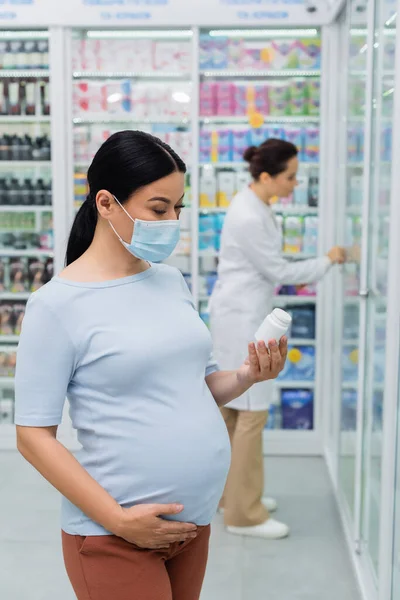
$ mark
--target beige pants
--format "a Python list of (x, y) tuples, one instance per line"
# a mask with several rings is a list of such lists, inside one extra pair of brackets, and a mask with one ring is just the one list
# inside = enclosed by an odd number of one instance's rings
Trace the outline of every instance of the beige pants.
[(263, 432), (268, 416), (268, 411), (242, 411), (223, 407), (222, 412), (230, 437), (232, 449), (232, 462), (221, 504), (224, 509), (225, 525), (230, 526), (244, 527), (258, 525), (264, 522), (269, 518), (269, 513), (261, 502), (264, 488), (263, 443)]

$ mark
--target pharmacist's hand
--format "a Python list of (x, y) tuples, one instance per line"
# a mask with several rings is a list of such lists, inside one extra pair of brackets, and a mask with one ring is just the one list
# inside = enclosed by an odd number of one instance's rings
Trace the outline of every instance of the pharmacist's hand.
[(183, 506), (178, 504), (141, 504), (128, 509), (122, 509), (121, 519), (115, 531), (116, 535), (137, 546), (144, 549), (157, 549), (168, 548), (173, 542), (180, 542), (197, 537), (197, 528), (195, 524), (172, 521), (168, 521), (162, 518), (162, 515), (173, 515), (178, 514), (183, 511)]
[(284, 368), (288, 350), (286, 337), (282, 337), (279, 344), (274, 340), (269, 340), (269, 353), (263, 341), (257, 343), (257, 349), (255, 343), (250, 343), (248, 348), (249, 355), (245, 362), (237, 372), (238, 381), (244, 386), (249, 387), (253, 384), (268, 380), (277, 378), (279, 374)]
[(333, 264), (344, 264), (346, 261), (346, 250), (341, 247), (337, 246), (333, 248), (327, 253), (329, 258)]

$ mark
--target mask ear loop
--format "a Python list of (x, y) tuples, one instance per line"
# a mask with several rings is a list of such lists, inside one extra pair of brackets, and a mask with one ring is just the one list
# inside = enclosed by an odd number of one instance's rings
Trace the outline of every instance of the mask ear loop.
[[(112, 194), (113, 197), (117, 203), (127, 215), (131, 220), (134, 224), (136, 220), (132, 218), (123, 206), (116, 197), (116, 196)], [(118, 233), (113, 225), (109, 220), (109, 224), (120, 241), (126, 248), (128, 244), (124, 241)], [(144, 261), (151, 269), (152, 265), (149, 261)]]
[(135, 219), (128, 213), (124, 207), (119, 201), (114, 194), (113, 197), (117, 203), (129, 218), (133, 223), (135, 223)]
[[(129, 214), (113, 193), (112, 195), (114, 199), (121, 208), (132, 221), (134, 223), (135, 221)], [(126, 245), (127, 244), (121, 237), (116, 230), (111, 221), (108, 221), (111, 227), (118, 238), (122, 244)]]

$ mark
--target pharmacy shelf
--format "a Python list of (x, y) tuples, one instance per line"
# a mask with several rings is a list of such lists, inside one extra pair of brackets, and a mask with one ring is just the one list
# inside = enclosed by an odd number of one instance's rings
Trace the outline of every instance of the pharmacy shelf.
[(277, 214), (292, 215), (312, 215), (314, 216), (318, 215), (319, 211), (318, 207), (311, 207), (304, 205), (273, 205), (273, 209)]
[(0, 123), (4, 124), (25, 123), (31, 124), (44, 123), (50, 123), (52, 117), (48, 116), (41, 116), (19, 115), (0, 115)]
[(287, 252), (283, 252), (282, 255), (284, 258), (298, 260), (302, 260), (315, 259), (317, 255), (302, 252), (294, 253)]
[(280, 389), (311, 389), (315, 388), (315, 382), (313, 381), (286, 381), (277, 379), (274, 383), (275, 386)]
[[(351, 216), (357, 216), (361, 217), (362, 215), (362, 206), (360, 205), (356, 205), (354, 206), (350, 206), (346, 207), (346, 215)], [(391, 215), (390, 207), (384, 206), (378, 208), (379, 212), (379, 217), (386, 217)]]
[(275, 296), (273, 301), (275, 306), (279, 304), (280, 306), (293, 305), (305, 305), (312, 304), (317, 302), (317, 296), (300, 296), (280, 295)]
[(16, 293), (12, 292), (0, 292), (0, 302), (3, 301), (27, 301), (31, 293), (29, 292), (20, 292)]
[(217, 70), (200, 70), (201, 76), (209, 78), (226, 78), (230, 77), (261, 78), (279, 78), (302, 77), (319, 77), (322, 71), (318, 70), (246, 70)]
[(17, 335), (1, 335), (0, 333), (0, 345), (3, 344), (7, 344), (11, 343), (14, 344), (19, 342), (19, 336)]
[[(200, 163), (200, 167), (205, 168), (229, 168), (233, 169), (238, 168), (244, 168), (248, 169), (248, 164), (244, 161), (227, 161), (223, 162), (204, 162)], [(319, 163), (300, 163), (300, 169), (319, 169)]]
[(8, 70), (2, 69), (4, 70), (0, 70), (0, 79), (5, 78), (21, 78), (25, 79), (30, 78), (50, 78), (50, 72), (48, 69), (38, 70)]
[(50, 168), (51, 164), (51, 161), (38, 161), (30, 160), (26, 161), (16, 160), (11, 161), (5, 160), (0, 160), (0, 167), (11, 168), (19, 168), (34, 167), (32, 168), (41, 167), (46, 167)]
[(29, 249), (19, 250), (3, 248), (0, 248), (0, 257), (54, 257), (54, 252), (49, 250), (37, 249)]
[(121, 78), (136, 79), (154, 79), (158, 80), (171, 79), (191, 79), (191, 72), (174, 72), (152, 71), (97, 71), (73, 71), (73, 79), (84, 79), (88, 78), (99, 79), (117, 79)]
[[(365, 165), (363, 161), (358, 161), (350, 162), (350, 161), (346, 163), (346, 167), (349, 169), (363, 169)], [(388, 167), (392, 166), (392, 161), (379, 161), (379, 166)]]
[(316, 344), (316, 339), (291, 338), (289, 336), (288, 341), (290, 346), (315, 346)]
[[(274, 205), (273, 208), (274, 212), (278, 214), (291, 215), (312, 215), (314, 216), (318, 215), (318, 207), (310, 207), (302, 205), (288, 205), (284, 206), (280, 205)], [(226, 213), (229, 207), (199, 207), (199, 214), (222, 214)]]
[[(274, 296), (273, 302), (274, 306), (299, 305), (299, 306), (313, 304), (317, 302), (317, 296), (294, 296), (282, 295)], [(199, 298), (199, 302), (206, 303), (210, 301), (210, 296), (202, 294)], [(304, 345), (305, 341), (300, 339), (298, 343), (302, 343)], [(312, 342), (316, 342), (313, 339)]]
[[(350, 76), (359, 77), (367, 77), (367, 71), (365, 70), (350, 70), (349, 73)], [(383, 77), (395, 77), (395, 71), (393, 70), (384, 70), (382, 74)]]
[[(354, 381), (350, 382), (342, 382), (341, 386), (342, 390), (352, 390), (357, 391), (358, 389), (358, 381)], [(377, 383), (372, 385), (373, 392), (374, 391), (384, 392), (384, 383), (378, 384)]]
[[(285, 258), (299, 260), (312, 259), (316, 257), (314, 254), (310, 254), (301, 252), (295, 253), (283, 252), (282, 255)], [(199, 250), (199, 258), (218, 258), (219, 252), (215, 250)]]
[(15, 384), (15, 379), (11, 377), (0, 377), (0, 388), (10, 387), (13, 388)]
[(25, 213), (30, 212), (37, 213), (52, 212), (53, 210), (52, 205), (38, 206), (29, 206), (31, 205), (23, 206), (14, 206), (2, 205), (0, 208), (0, 213), (2, 212)]
[[(277, 116), (269, 115), (263, 117), (264, 122), (269, 123), (285, 124), (318, 123), (320, 122), (320, 116)], [(200, 116), (200, 122), (207, 124), (216, 124), (220, 123), (237, 124), (249, 124), (249, 116)]]
[(83, 117), (76, 117), (72, 120), (74, 124), (102, 124), (100, 123), (108, 124), (117, 123), (144, 124), (144, 125), (151, 124), (167, 124), (185, 126), (190, 126), (190, 119), (184, 118), (175, 118), (171, 117), (167, 118), (157, 118), (152, 119), (146, 118), (141, 119), (135, 116), (123, 115), (119, 116), (113, 115), (96, 115), (88, 116), (90, 115)]

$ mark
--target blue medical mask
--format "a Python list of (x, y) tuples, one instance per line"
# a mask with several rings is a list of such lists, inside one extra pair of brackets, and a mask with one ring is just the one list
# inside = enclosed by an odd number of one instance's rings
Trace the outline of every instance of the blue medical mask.
[(130, 243), (125, 242), (117, 232), (111, 222), (109, 222), (113, 230), (121, 242), (132, 255), (143, 260), (151, 262), (161, 262), (169, 257), (175, 249), (180, 239), (180, 224), (179, 220), (148, 221), (132, 218), (115, 196), (113, 197), (134, 224), (134, 228), (131, 241)]

